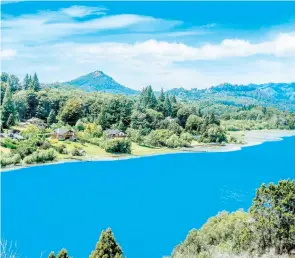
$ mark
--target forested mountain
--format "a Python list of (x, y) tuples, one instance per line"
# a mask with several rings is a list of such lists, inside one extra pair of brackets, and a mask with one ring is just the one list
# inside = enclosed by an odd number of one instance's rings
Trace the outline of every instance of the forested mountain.
[(70, 81), (65, 83), (67, 85), (71, 85), (76, 87), (85, 91), (92, 92), (98, 91), (99, 92), (104, 92), (108, 93), (119, 94), (130, 95), (140, 93), (135, 90), (126, 87), (118, 83), (112, 78), (101, 71), (94, 71), (94, 72), (87, 74)]
[(274, 106), (280, 108), (280, 109), (295, 110), (295, 83), (269, 83), (265, 84), (256, 85), (258, 84), (241, 85), (223, 84), (206, 89), (201, 90), (195, 89), (187, 90), (183, 88), (178, 88), (167, 91), (168, 94), (173, 95), (177, 97), (182, 99), (195, 100), (209, 100), (220, 103), (224, 104), (237, 105), (257, 105)]
[[(209, 88), (200, 90), (196, 88), (189, 90), (182, 88), (175, 88), (167, 91), (168, 94), (184, 100), (207, 100), (223, 104), (240, 106), (245, 105), (256, 105), (273, 106), (285, 110), (295, 110), (295, 83), (273, 83), (261, 84), (235, 85), (226, 83), (217, 86), (213, 86)], [(65, 83), (66, 85), (70, 85), (89, 92), (104, 92), (116, 94), (133, 95), (140, 94), (140, 92), (121, 85), (114, 80), (109, 76), (100, 71), (96, 71)], [(156, 95), (160, 95), (159, 91)]]

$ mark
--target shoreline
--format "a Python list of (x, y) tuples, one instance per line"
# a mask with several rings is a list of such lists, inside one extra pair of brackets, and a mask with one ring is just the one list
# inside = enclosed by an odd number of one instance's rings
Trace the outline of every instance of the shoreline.
[(237, 144), (231, 143), (222, 145), (218, 144), (198, 144), (191, 147), (175, 149), (167, 149), (167, 152), (159, 152), (158, 154), (155, 147), (155, 153), (144, 155), (136, 155), (128, 154), (115, 156), (114, 154), (110, 154), (110, 156), (98, 156), (78, 158), (74, 158), (61, 160), (57, 160), (52, 162), (35, 164), (29, 164), (27, 165), (23, 164), (12, 166), (5, 168), (0, 168), (0, 173), (19, 170), (32, 167), (55, 165), (66, 163), (75, 162), (88, 162), (111, 161), (115, 161), (138, 158), (150, 157), (162, 155), (178, 154), (183, 153), (207, 153), (226, 152), (239, 151), (246, 147), (256, 146), (268, 142), (280, 141), (284, 139), (283, 138), (295, 136), (295, 130), (254, 130), (250, 131), (240, 131), (230, 133), (234, 136), (238, 136), (243, 137), (244, 143), (242, 144)]

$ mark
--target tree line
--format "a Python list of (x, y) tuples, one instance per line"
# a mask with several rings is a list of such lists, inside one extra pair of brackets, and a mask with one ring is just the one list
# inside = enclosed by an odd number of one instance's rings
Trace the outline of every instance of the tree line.
[(211, 102), (210, 100), (201, 102), (195, 101), (179, 101), (172, 95), (168, 95), (162, 90), (158, 96), (150, 86), (144, 87), (139, 96), (131, 97), (94, 92), (83, 92), (74, 88), (56, 87), (41, 87), (36, 72), (33, 76), (26, 74), (22, 84), (16, 76), (2, 73), (1, 78), (1, 88), (4, 93), (1, 108), (1, 130), (8, 128), (32, 117), (36, 117), (46, 122), (48, 127), (55, 126), (70, 126), (74, 128), (81, 124), (85, 127), (87, 123), (93, 123), (99, 126), (104, 130), (112, 128), (126, 132), (132, 140), (140, 144), (155, 146), (179, 147), (189, 145), (193, 139), (207, 143), (213, 142), (220, 143), (229, 141), (226, 130), (241, 130), (241, 124), (237, 121), (253, 122), (255, 126), (264, 126), (257, 129), (295, 129), (294, 113), (273, 108), (256, 106), (234, 106)]

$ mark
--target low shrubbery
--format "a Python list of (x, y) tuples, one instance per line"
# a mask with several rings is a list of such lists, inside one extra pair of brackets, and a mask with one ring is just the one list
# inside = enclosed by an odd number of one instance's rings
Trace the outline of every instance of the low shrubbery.
[(181, 133), (180, 136), (176, 134), (172, 131), (165, 129), (158, 129), (160, 130), (155, 130), (153, 131), (144, 138), (144, 143), (146, 146), (157, 147), (167, 147), (171, 148), (186, 147), (190, 145), (193, 139), (192, 135), (188, 133)]
[(1, 157), (0, 161), (1, 167), (3, 167), (11, 165), (15, 165), (21, 162), (21, 156), (18, 154), (13, 154), (15, 155), (1, 153)]
[(57, 155), (56, 151), (52, 148), (51, 148), (47, 150), (38, 150), (34, 152), (30, 155), (25, 157), (24, 159), (24, 163), (30, 164), (35, 163), (47, 162), (55, 160), (55, 159)]
[(9, 149), (16, 149), (17, 147), (17, 143), (16, 141), (9, 138), (5, 138), (2, 142), (1, 140), (1, 146), (2, 146)]
[(131, 142), (129, 139), (121, 138), (115, 138), (113, 139), (105, 139), (102, 144), (102, 146), (105, 150), (106, 152), (113, 153), (123, 153), (130, 154), (131, 152)]
[(72, 156), (82, 156), (86, 154), (84, 150), (78, 147), (74, 147), (74, 148), (71, 152)]

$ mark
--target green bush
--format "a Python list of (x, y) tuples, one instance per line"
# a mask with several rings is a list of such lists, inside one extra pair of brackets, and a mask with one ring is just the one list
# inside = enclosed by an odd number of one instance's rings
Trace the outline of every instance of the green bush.
[(56, 151), (52, 148), (51, 149), (45, 150), (39, 150), (34, 152), (30, 155), (24, 158), (24, 162), (28, 164), (38, 163), (51, 161), (55, 160), (55, 159), (57, 155)]
[(1, 167), (9, 166), (10, 165), (14, 165), (20, 163), (21, 159), (21, 156), (18, 154), (13, 154), (15, 155), (1, 153), (1, 157), (0, 161)]
[(17, 147), (17, 143), (13, 140), (9, 138), (5, 138), (1, 143), (1, 147), (2, 146), (6, 148), (12, 149), (16, 149)]
[(170, 148), (177, 148), (183, 146), (183, 144), (179, 136), (178, 136), (174, 134), (168, 138), (165, 143), (166, 146)]
[(71, 151), (72, 156), (81, 156), (85, 155), (85, 151), (83, 149), (76, 147)]
[(66, 147), (65, 144), (60, 144), (55, 146), (54, 147), (54, 148), (58, 153), (63, 154), (67, 154), (68, 152)]
[(166, 140), (167, 141), (173, 134), (173, 132), (169, 130), (165, 129), (159, 129), (157, 130), (152, 131), (145, 137), (144, 142), (144, 144), (148, 146), (157, 147), (162, 147), (167, 146)]
[(140, 130), (134, 129), (132, 128), (128, 128), (126, 131), (127, 135), (131, 140), (133, 142), (140, 144), (143, 142), (143, 136)]
[(113, 139), (106, 139), (103, 144), (103, 148), (104, 148), (106, 152), (113, 153), (125, 153), (130, 154), (131, 152), (131, 141), (127, 139), (121, 138), (115, 138)]

